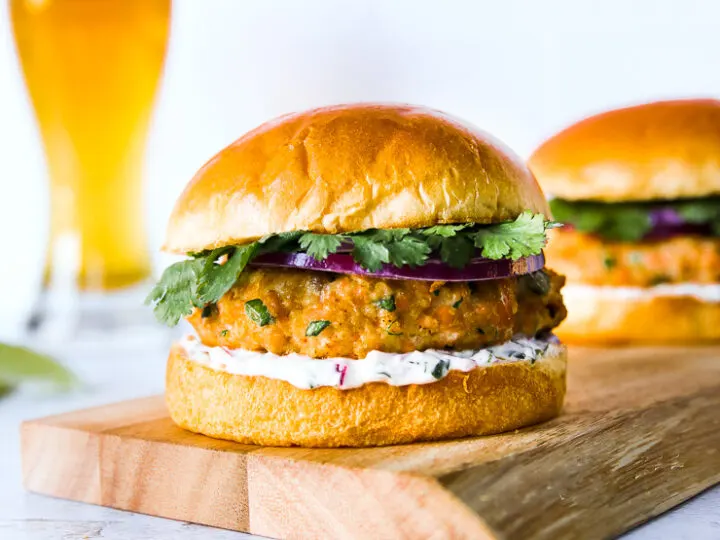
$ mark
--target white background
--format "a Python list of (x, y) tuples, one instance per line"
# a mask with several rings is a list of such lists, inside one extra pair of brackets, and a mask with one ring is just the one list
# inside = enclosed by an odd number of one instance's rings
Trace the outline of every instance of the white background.
[[(555, 130), (587, 114), (615, 106), (669, 96), (720, 96), (720, 3), (716, 0), (557, 0), (411, 1), (368, 0), (347, 2), (332, 0), (278, 1), (176, 0), (166, 75), (159, 98), (147, 161), (146, 211), (153, 250), (158, 248), (172, 203), (187, 180), (216, 151), (265, 119), (287, 112), (324, 104), (365, 100), (400, 101), (430, 105), (464, 117), (499, 136), (524, 156)], [(26, 314), (38, 283), (47, 223), (44, 160), (16, 60), (4, 2), (0, 2), (0, 254), (0, 338), (11, 333)]]

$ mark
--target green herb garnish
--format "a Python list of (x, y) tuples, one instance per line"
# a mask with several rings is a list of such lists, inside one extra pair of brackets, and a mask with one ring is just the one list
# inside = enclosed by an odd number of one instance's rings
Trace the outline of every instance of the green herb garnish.
[(342, 236), (338, 235), (306, 233), (300, 236), (299, 243), (301, 248), (307, 252), (310, 256), (319, 261), (326, 259), (328, 255), (334, 253), (339, 249), (343, 242)]
[(388, 295), (374, 302), (379, 308), (389, 312), (394, 312), (396, 309), (395, 299), (394, 295)]
[[(259, 251), (259, 243), (253, 243), (248, 245), (234, 247), (228, 252), (222, 248), (212, 252), (205, 258), (203, 271), (197, 288), (199, 301), (203, 304), (215, 303), (233, 286), (248, 263)], [(227, 252), (228, 256), (226, 264), (218, 264), (218, 258)]]
[(197, 295), (197, 288), (205, 263), (204, 259), (199, 258), (178, 262), (166, 268), (158, 282), (150, 292), (144, 303), (154, 305), (154, 312), (157, 320), (171, 326), (176, 325), (182, 317), (189, 316), (195, 307), (203, 307)]
[(609, 256), (605, 256), (603, 260), (603, 263), (606, 270), (610, 270), (614, 268), (617, 264), (617, 260), (614, 258)]
[(452, 307), (456, 309), (459, 308), (462, 303), (464, 299), (464, 298), (461, 297), (460, 299), (453, 303)]
[(490, 225), (462, 224), (438, 225), (421, 229), (373, 229), (356, 233), (333, 235), (305, 233), (300, 236), (300, 247), (319, 261), (338, 250), (343, 243), (349, 244), (354, 260), (366, 269), (373, 271), (379, 270), (384, 263), (396, 266), (419, 266), (425, 263), (432, 253), (436, 252), (446, 264), (460, 269), (467, 264), (477, 249), (483, 257), (494, 259), (509, 258), (515, 260), (522, 257), (539, 254), (546, 242), (546, 230), (558, 224), (546, 221), (543, 215), (526, 211), (519, 215), (514, 221)]
[(309, 323), (306, 330), (305, 335), (309, 337), (317, 336), (326, 328), (332, 323), (328, 320), (316, 320)]
[(245, 302), (245, 311), (248, 317), (259, 326), (265, 326), (274, 323), (275, 319), (269, 312), (267, 308), (261, 299), (254, 299), (249, 301)]
[(440, 379), (444, 377), (448, 373), (450, 364), (449, 360), (440, 359), (434, 368), (431, 374), (435, 379)]
[(480, 250), (482, 256), (491, 259), (509, 258), (513, 260), (532, 255), (539, 254), (542, 250), (546, 243), (546, 229), (560, 227), (560, 223), (546, 221), (542, 214), (536, 214), (526, 211), (519, 215), (515, 221), (479, 228), (475, 234), (471, 233), (476, 247)]
[(222, 337), (226, 337), (229, 333), (229, 330), (227, 329), (223, 329), (220, 333), (220, 334)]
[(677, 210), (679, 214), (687, 223), (696, 224), (709, 224), (714, 235), (720, 236), (720, 199), (715, 198), (680, 202), (677, 206)]
[(708, 225), (713, 235), (720, 236), (720, 196), (700, 199), (684, 199), (669, 201), (620, 202), (610, 203), (587, 201), (572, 201), (557, 199), (550, 201), (550, 206), (555, 218), (564, 223), (570, 224), (580, 232), (593, 233), (609, 240), (632, 242), (639, 241), (651, 231), (653, 226), (651, 215), (653, 211), (664, 209), (675, 210), (687, 224)]
[(581, 201), (568, 201), (561, 199), (552, 199), (550, 205), (554, 217), (560, 221), (571, 225), (580, 232), (597, 233), (608, 239), (626, 241), (637, 241), (650, 231), (652, 224), (648, 211), (639, 205), (620, 203), (608, 204), (604, 203)]

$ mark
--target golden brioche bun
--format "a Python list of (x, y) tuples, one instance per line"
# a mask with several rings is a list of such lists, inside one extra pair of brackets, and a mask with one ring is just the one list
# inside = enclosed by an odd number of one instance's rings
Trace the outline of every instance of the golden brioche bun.
[(180, 345), (171, 350), (167, 371), (166, 401), (171, 417), (180, 427), (212, 437), (268, 446), (347, 447), (375, 446), (497, 433), (545, 421), (559, 414), (565, 394), (566, 352), (563, 346), (555, 356), (547, 356), (532, 364), (526, 361), (497, 364), (465, 373), (454, 371), (436, 383), (398, 387), (382, 383), (371, 383), (355, 389), (343, 390), (327, 387), (308, 390), (298, 388), (284, 381), (262, 377), (234, 375), (212, 369), (188, 359)]
[(524, 162), (492, 136), (432, 109), (404, 105), (355, 104), (323, 108), (285, 116), (258, 127), (220, 152), (201, 168), (179, 198), (170, 218), (164, 248), (177, 254), (254, 241), (266, 235), (301, 230), (332, 234), (376, 228), (421, 227), (444, 223), (487, 223), (510, 220), (526, 210), (550, 216), (543, 194)]
[(610, 111), (586, 119), (567, 128), (545, 142), (534, 152), (529, 161), (530, 167), (545, 191), (556, 197), (573, 200), (623, 201), (703, 197), (720, 193), (720, 101), (707, 99), (657, 102)]
[(689, 296), (624, 297), (612, 291), (612, 287), (567, 286), (563, 292), (563, 298), (568, 311), (568, 318), (554, 331), (564, 342), (578, 344), (596, 344), (689, 343), (695, 344), (720, 340), (720, 303), (703, 301)]

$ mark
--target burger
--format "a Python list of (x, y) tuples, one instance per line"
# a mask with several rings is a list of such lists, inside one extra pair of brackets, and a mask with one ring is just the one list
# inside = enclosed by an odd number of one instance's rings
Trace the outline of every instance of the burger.
[(549, 204), (556, 218), (567, 225), (553, 232), (547, 256), (552, 265), (568, 277), (564, 294), (570, 315), (557, 332), (566, 341), (590, 343), (707, 342), (720, 339), (720, 135), (720, 100), (678, 100), (658, 102), (606, 112), (574, 124), (542, 144), (530, 158), (530, 166), (544, 189), (555, 197)]
[(436, 111), (418, 107), (362, 104), (331, 107), (285, 116), (256, 128), (220, 152), (199, 170), (179, 198), (169, 220), (165, 249), (187, 257), (167, 268), (148, 298), (159, 320), (172, 326), (185, 316), (195, 330), (173, 346), (168, 360), (166, 401), (172, 420), (183, 428), (217, 438), (258, 445), (323, 447), (383, 445), (496, 433), (544, 421), (559, 414), (565, 393), (566, 351), (550, 332), (566, 316), (560, 292), (565, 279), (544, 267), (543, 249), (551, 222), (545, 197), (526, 165), (497, 140)]

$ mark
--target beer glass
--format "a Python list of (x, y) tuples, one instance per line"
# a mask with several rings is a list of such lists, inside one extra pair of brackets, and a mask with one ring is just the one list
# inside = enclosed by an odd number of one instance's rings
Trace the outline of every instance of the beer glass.
[(150, 276), (150, 262), (142, 204), (142, 169), (149, 123), (166, 53), (172, 0), (9, 0), (11, 21), (19, 60), (40, 131), (50, 178), (50, 230), (43, 292), (31, 324), (34, 329), (56, 317), (65, 327), (69, 323), (112, 326), (122, 316), (123, 302), (115, 306), (110, 299), (119, 291), (140, 289)]

